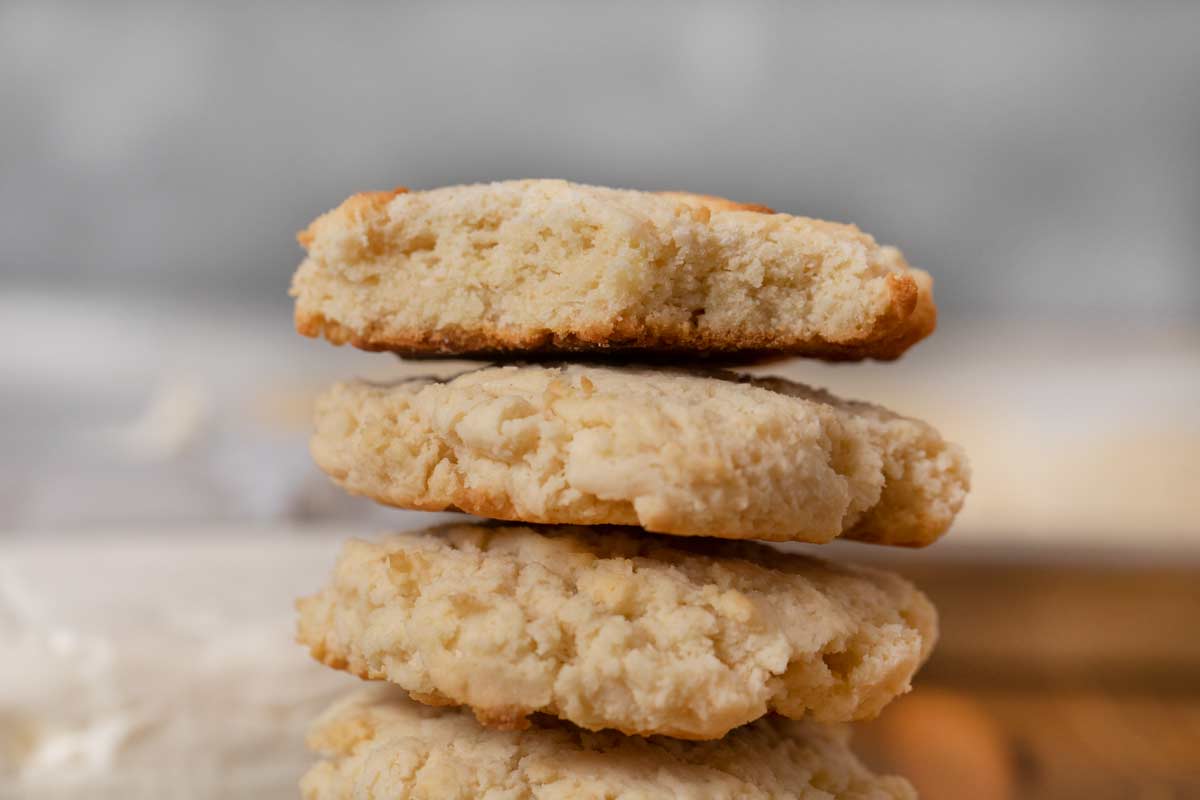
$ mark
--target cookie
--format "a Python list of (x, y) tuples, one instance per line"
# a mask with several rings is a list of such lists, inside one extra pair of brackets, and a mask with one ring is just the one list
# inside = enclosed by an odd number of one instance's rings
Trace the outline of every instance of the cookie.
[(317, 463), (347, 490), (402, 508), (434, 510), (456, 509), (486, 517), (548, 524), (625, 524), (677, 535), (822, 543), (838, 537), (917, 547), (932, 542), (949, 527), (968, 490), (969, 472), (963, 453), (924, 423), (780, 379), (748, 379), (729, 373), (571, 365), (491, 367), (464, 374), (445, 382), (422, 378), (385, 387), (360, 382), (337, 385), (318, 399), (311, 450)]
[(831, 359), (893, 359), (934, 330), (936, 317), (929, 274), (909, 267), (896, 248), (881, 246), (857, 227), (771, 212), (768, 208), (679, 192), (650, 193), (580, 185), (558, 180), (522, 180), (411, 192), (406, 189), (358, 194), (313, 222), (298, 238), (308, 253), (294, 277), (295, 323), (301, 333), (368, 349), (429, 356), (638, 352), (675, 355), (790, 354)]
[(374, 800), (506, 798), (544, 800), (915, 800), (916, 794), (902, 777), (873, 775), (850, 751), (848, 729), (771, 717), (749, 725), (716, 742), (686, 742), (660, 737), (627, 737), (614, 732), (588, 732), (552, 719), (539, 719), (522, 732), (482, 729), (462, 711), (416, 705), (391, 687), (376, 687), (353, 694), (326, 712), (311, 728), (308, 744), (324, 758), (305, 775), (300, 786), (305, 800)]
[(587, 729), (710, 740), (773, 711), (791, 718), (844, 721), (873, 717), (893, 698), (904, 692), (936, 640), (936, 613), (925, 597), (904, 579), (882, 572), (827, 563), (760, 543), (662, 537), (631, 529), (570, 527), (535, 528), (491, 523), (453, 525), (391, 536), (375, 543), (354, 540), (346, 544), (329, 585), (314, 596), (299, 600), (298, 638), (318, 661), (368, 679), (390, 680), (424, 703), (467, 705), (484, 725), (522, 729), (531, 713), (551, 714)]

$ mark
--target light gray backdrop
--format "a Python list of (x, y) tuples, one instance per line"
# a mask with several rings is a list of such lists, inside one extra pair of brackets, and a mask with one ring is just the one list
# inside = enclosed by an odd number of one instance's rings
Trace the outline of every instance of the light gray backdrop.
[(4, 4), (0, 10), (0, 262), (6, 284), (177, 294), (183, 291), (279, 304), (298, 253), (289, 234), (354, 189), (553, 175), (630, 187), (681, 187), (857, 223), (937, 273), (941, 301), (948, 314), (1195, 313), (1200, 297), (1200, 4), (946, 4), (593, 3), (295, 4), (276, 0), (257, 4), (81, 3)]

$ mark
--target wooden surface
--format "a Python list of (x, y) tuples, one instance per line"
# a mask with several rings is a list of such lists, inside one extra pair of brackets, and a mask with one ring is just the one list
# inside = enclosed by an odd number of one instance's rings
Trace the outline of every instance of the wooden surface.
[(913, 692), (887, 708), (879, 719), (859, 727), (856, 748), (871, 766), (905, 775), (916, 785), (923, 800), (1010, 800), (1140, 798), (1159, 800), (1200, 797), (1200, 564), (1130, 565), (1118, 561), (1088, 566), (1011, 558), (928, 560), (917, 557), (888, 565), (909, 576), (928, 593), (939, 609), (943, 636), (932, 659), (920, 675)]

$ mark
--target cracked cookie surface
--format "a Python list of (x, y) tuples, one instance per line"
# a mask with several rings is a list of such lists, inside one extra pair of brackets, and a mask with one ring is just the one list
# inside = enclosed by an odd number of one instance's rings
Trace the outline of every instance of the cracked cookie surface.
[(345, 489), (397, 507), (426, 510), (456, 509), (485, 517), (532, 523), (637, 525), (652, 531), (680, 535), (823, 543), (838, 537), (895, 545), (924, 546), (948, 530), (969, 488), (969, 468), (962, 451), (926, 423), (778, 378), (745, 378), (726, 372), (568, 365), (489, 367), (442, 381), (419, 379), (383, 387), (361, 382), (338, 384), (318, 398), (311, 450), (317, 464)]
[(881, 571), (831, 564), (759, 543), (663, 537), (621, 528), (529, 527), (489, 523), (452, 525), (346, 544), (329, 585), (317, 594), (299, 601), (299, 639), (318, 660), (366, 678), (392, 681), (422, 703), (467, 705), (486, 726), (520, 729), (532, 713), (551, 714), (591, 730), (611, 728), (630, 734), (660, 734), (689, 739), (713, 739), (773, 711), (788, 717), (838, 721), (870, 718), (905, 690), (936, 640), (936, 614), (926, 598), (904, 579)]
[(432, 708), (414, 703), (392, 687), (375, 687), (353, 694), (329, 710), (312, 726), (308, 744), (323, 757), (301, 781), (304, 800), (403, 800), (407, 798), (541, 800), (915, 800), (917, 794), (902, 777), (873, 775), (850, 751), (847, 728), (769, 717), (743, 727), (716, 742), (689, 742), (660, 737), (628, 737), (611, 731), (589, 732), (552, 719), (540, 718), (522, 732), (481, 729), (470, 716), (456, 709)]

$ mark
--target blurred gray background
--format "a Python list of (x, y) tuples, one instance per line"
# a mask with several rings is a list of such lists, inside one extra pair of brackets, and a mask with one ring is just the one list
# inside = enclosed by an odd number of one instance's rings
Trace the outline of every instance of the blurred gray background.
[[(354, 190), (540, 176), (639, 188), (684, 188), (858, 224), (935, 274), (943, 331), (887, 373), (868, 365), (823, 383), (908, 403), (910, 413), (944, 413), (936, 399), (976, 386), (980, 403), (1037, 380), (1059, 382), (1007, 401), (1055, 432), (1089, 418), (1089, 399), (1118, 386), (1111, 411), (1143, 419), (1170, 412), (1193, 424), (1200, 271), (1200, 5), (1005, 4), (541, 3), (219, 4), (35, 2), (0, 5), (0, 261), (5, 328), (0, 524), (25, 527), (337, 515), (350, 507), (324, 495), (303, 451), (303, 395), (333, 376), (393, 369), (394, 362), (300, 340), (289, 332), (287, 282), (300, 255), (293, 233)], [(987, 421), (944, 422), (968, 441)], [(1024, 458), (1016, 454), (993, 472), (1007, 481)], [(1030, 448), (1062, 450), (1034, 430)], [(1147, 392), (1162, 401), (1129, 410)]]
[(536, 3), (305, 5), (301, 4), (41, 3), (5, 5), (0, 22), (0, 96), (4, 109), (0, 218), (4, 274), (22, 285), (238, 298), (278, 304), (298, 253), (287, 235), (355, 189), (542, 176), (641, 188), (676, 187), (723, 194), (803, 214), (855, 221), (936, 272), (943, 304), (952, 313), (1186, 313), (1200, 305), (1200, 5), (926, 4), (605, 3), (589, 5)]

